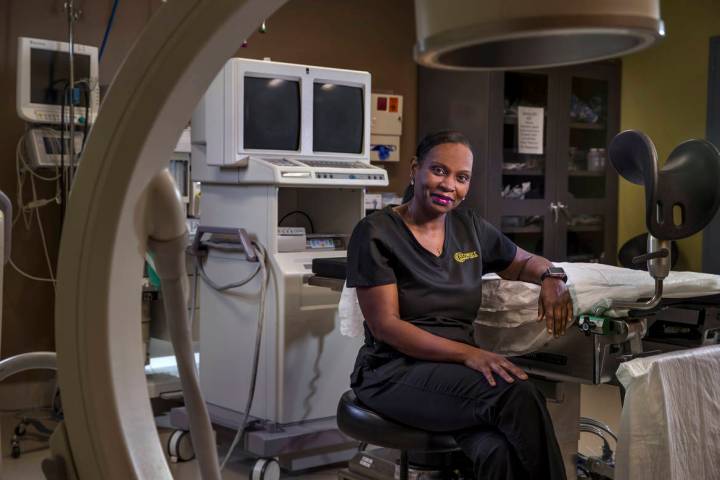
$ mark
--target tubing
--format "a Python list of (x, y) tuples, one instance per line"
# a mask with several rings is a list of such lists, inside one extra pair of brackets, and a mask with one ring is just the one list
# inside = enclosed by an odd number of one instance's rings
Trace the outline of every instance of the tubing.
[(184, 214), (171, 176), (166, 168), (153, 178), (149, 187), (146, 208), (146, 225), (148, 229), (148, 249), (153, 253), (156, 270), (160, 278), (167, 321), (174, 350), (184, 398), (188, 413), (191, 437), (200, 468), (201, 478), (205, 480), (221, 480), (216, 446), (208, 411), (201, 392), (192, 344), (192, 332), (188, 317), (186, 298), (187, 275), (185, 265), (185, 249), (187, 245), (187, 235)]
[(254, 355), (253, 353), (252, 374), (248, 394), (244, 416), (229, 449), (224, 458), (221, 464), (222, 471), (231, 457), (235, 449), (242, 439), (249, 424), (250, 413), (253, 403), (259, 366), (259, 362), (264, 322), (265, 308), (265, 304), (269, 278), (266, 263), (266, 250), (258, 243), (253, 243), (259, 259), (259, 270), (261, 273), (260, 302), (258, 310), (257, 326)]
[(220, 480), (221, 478), (215, 441), (206, 404), (201, 393), (192, 345), (192, 331), (189, 322), (185, 297), (184, 281), (186, 236), (184, 235), (174, 240), (163, 242), (149, 241), (153, 253), (157, 270), (160, 277), (163, 294), (163, 301), (171, 339), (173, 345), (184, 398), (188, 413), (192, 442), (200, 467), (201, 477), (205, 480)]
[(0, 361), (0, 382), (15, 374), (28, 370), (40, 369), (57, 370), (56, 357), (56, 352), (31, 352), (16, 355)]

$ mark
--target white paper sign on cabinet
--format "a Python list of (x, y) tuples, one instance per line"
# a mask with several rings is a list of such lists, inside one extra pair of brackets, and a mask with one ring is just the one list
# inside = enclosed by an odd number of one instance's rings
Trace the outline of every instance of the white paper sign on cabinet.
[(544, 108), (538, 107), (528, 107), (518, 106), (518, 154), (532, 154), (543, 155)]

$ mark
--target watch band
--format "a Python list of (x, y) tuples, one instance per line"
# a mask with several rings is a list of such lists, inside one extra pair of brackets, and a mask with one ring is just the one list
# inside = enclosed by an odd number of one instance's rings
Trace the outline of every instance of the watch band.
[(540, 282), (541, 283), (548, 277), (560, 279), (565, 283), (567, 283), (567, 275), (564, 270), (560, 267), (550, 267), (541, 275)]

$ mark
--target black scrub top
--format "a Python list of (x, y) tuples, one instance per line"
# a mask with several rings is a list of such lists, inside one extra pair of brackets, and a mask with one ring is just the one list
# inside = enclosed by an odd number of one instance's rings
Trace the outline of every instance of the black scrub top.
[[(481, 302), (481, 278), (484, 273), (498, 272), (507, 268), (515, 257), (517, 247), (505, 236), (471, 209), (453, 210), (446, 215), (445, 238), (442, 253), (437, 256), (420, 245), (399, 214), (389, 206), (366, 217), (355, 227), (348, 246), (347, 287), (366, 287), (397, 284), (400, 318), (433, 334), (467, 344), (473, 344), (473, 323)], [(365, 322), (365, 344), (360, 350), (351, 379), (353, 388), (362, 382), (362, 370), (369, 369), (374, 370), (404, 355), (392, 347), (375, 340)]]

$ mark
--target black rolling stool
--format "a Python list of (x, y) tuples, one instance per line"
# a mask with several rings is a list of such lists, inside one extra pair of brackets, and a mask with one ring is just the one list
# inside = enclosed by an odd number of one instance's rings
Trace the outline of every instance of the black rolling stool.
[(337, 422), (341, 431), (347, 435), (362, 442), (393, 449), (400, 450), (401, 454), (400, 463), (400, 480), (408, 480), (408, 451), (435, 453), (449, 452), (459, 449), (453, 437), (448, 434), (434, 433), (409, 427), (384, 418), (364, 405), (358, 400), (353, 391), (347, 391), (342, 396), (339, 403), (337, 413)]

